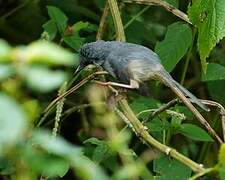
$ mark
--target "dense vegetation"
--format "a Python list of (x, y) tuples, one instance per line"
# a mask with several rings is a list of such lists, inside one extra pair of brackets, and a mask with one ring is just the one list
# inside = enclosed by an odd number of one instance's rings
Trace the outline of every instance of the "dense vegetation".
[[(95, 0), (91, 1), (73, 0), (54, 1), (42, 0), (0, 0), (0, 136), (0, 179), (102, 179), (185, 179), (198, 179), (201, 175), (205, 179), (225, 179), (225, 119), (225, 61), (225, 0), (198, 0), (192, 1), (166, 0), (107, 0)], [(79, 48), (86, 43), (97, 39), (125, 41), (143, 45), (152, 49), (160, 56), (163, 65), (172, 76), (210, 107), (210, 113), (197, 108), (205, 118), (216, 133), (214, 133), (196, 118), (185, 105), (176, 99), (170, 89), (159, 83), (150, 80), (148, 86), (147, 95), (135, 90), (117, 89), (119, 95), (115, 94), (115, 89), (110, 88), (96, 84), (93, 79), (101, 81), (117, 81), (108, 75), (102, 75), (99, 67), (89, 66), (74, 78), (73, 74), (79, 63)], [(58, 97), (57, 101), (52, 101)]]

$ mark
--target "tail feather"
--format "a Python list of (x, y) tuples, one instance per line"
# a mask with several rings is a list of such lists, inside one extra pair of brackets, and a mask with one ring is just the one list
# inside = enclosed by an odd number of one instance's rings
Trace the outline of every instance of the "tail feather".
[(196, 104), (204, 110), (206, 111), (210, 111), (208, 107), (202, 103), (201, 102), (201, 101), (185, 88), (173, 79), (168, 72), (164, 71), (161, 74), (160, 72), (162, 79), (163, 77), (163, 82), (168, 86), (179, 96), (180, 96), (180, 92), (179, 95), (177, 94), (176, 90), (179, 89), (182, 93), (185, 96), (190, 98), (192, 102)]

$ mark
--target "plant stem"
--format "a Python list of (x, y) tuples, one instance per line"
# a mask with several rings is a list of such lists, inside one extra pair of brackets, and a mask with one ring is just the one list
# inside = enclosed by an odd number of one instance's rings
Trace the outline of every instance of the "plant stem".
[(150, 8), (150, 4), (149, 6), (147, 6), (144, 8), (134, 16), (124, 25), (124, 29), (125, 29), (130, 26), (133, 22), (134, 21), (145, 12)]
[[(147, 6), (144, 8), (134, 16), (124, 25), (124, 29), (128, 28), (135, 20), (150, 8), (150, 4), (149, 6)], [(117, 36), (115, 34), (111, 39), (113, 39)]]
[(186, 75), (190, 60), (192, 55), (192, 51), (194, 43), (195, 37), (197, 31), (196, 28), (194, 28), (192, 41), (191, 44), (191, 45), (188, 52), (185, 63), (183, 72), (182, 73), (180, 84), (182, 84), (183, 86), (184, 82)]
[(195, 175), (188, 179), (189, 180), (194, 180), (202, 176), (215, 170), (214, 168), (208, 168), (203, 171)]
[(156, 140), (147, 132), (146, 128), (136, 117), (133, 112), (130, 108), (126, 100), (124, 99), (122, 99), (118, 102), (124, 114), (127, 119), (127, 124), (131, 126), (132, 128), (136, 133), (139, 138), (149, 145), (151, 145), (155, 147), (165, 154), (169, 155), (175, 159), (181, 162), (189, 167), (194, 171), (197, 172), (201, 172), (205, 170), (202, 166), (202, 165), (195, 162), (183, 155), (178, 152), (174, 149), (162, 144)]
[(187, 15), (178, 9), (177, 9), (168, 3), (162, 0), (122, 0), (122, 2), (127, 3), (135, 3), (140, 4), (153, 5), (160, 6), (164, 8), (168, 11), (172, 13), (176, 16), (190, 24), (192, 24), (189, 19)]
[(108, 0), (109, 7), (113, 18), (113, 20), (115, 27), (117, 38), (118, 41), (125, 41), (125, 36), (122, 22), (119, 10), (118, 5), (116, 0)]
[(109, 11), (110, 13), (109, 8), (109, 6), (108, 1), (106, 1), (104, 9), (100, 22), (96, 38), (97, 40), (101, 40), (105, 30), (106, 26), (107, 17), (109, 16)]

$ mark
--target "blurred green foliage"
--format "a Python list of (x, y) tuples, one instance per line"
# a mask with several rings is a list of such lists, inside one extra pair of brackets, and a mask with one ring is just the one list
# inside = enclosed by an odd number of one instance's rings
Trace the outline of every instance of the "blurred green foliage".
[[(0, 179), (136, 179), (188, 179), (192, 174), (191, 169), (178, 161), (162, 154), (157, 150), (144, 144), (125, 124), (112, 110), (114, 102), (106, 89), (89, 82), (67, 98), (63, 98), (58, 104), (55, 111), (44, 113), (45, 108), (57, 95), (57, 88), (66, 90), (93, 72), (93, 68), (85, 68), (79, 77), (73, 77), (73, 72), (79, 63), (78, 50), (86, 42), (95, 41), (96, 34), (106, 0), (83, 1), (79, 0), (50, 1), (46, 0), (12, 0), (6, 1), (0, 0), (0, 123)], [(120, 8), (127, 41), (144, 45), (156, 51), (159, 55), (165, 68), (172, 73), (173, 77), (179, 81), (185, 80), (185, 84), (198, 97), (215, 100), (225, 106), (225, 51), (224, 40), (220, 41), (224, 36), (224, 21), (225, 17), (222, 0), (201, 0), (191, 1), (167, 0), (173, 6), (187, 13), (193, 25), (183, 22), (171, 13), (160, 7), (120, 3)], [(151, 97), (141, 96), (139, 92), (134, 91), (127, 94), (130, 105), (133, 111), (146, 126), (153, 137), (162, 143), (173, 147), (193, 160), (213, 169), (216, 173), (203, 179), (225, 179), (225, 149), (223, 144), (220, 148), (210, 136), (195, 120), (192, 114), (183, 106), (179, 104), (149, 119), (152, 112), (174, 97), (171, 92), (166, 90), (162, 85), (149, 83), (148, 88), (151, 93)], [(215, 108), (208, 113), (202, 112), (222, 138), (222, 133), (219, 113)], [(107, 20), (107, 26), (103, 36), (105, 40), (113, 40), (115, 36), (115, 31), (111, 15)]]

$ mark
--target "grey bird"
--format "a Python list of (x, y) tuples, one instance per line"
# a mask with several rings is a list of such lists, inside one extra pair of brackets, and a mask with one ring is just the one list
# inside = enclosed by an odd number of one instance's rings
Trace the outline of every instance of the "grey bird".
[(186, 104), (191, 102), (185, 97), (190, 97), (191, 101), (195, 103), (204, 110), (209, 111), (208, 107), (201, 103), (201, 101), (197, 98), (185, 88), (173, 79), (169, 73), (165, 69), (162, 65), (159, 57), (156, 53), (149, 49), (141, 45), (134, 44), (125, 42), (113, 41), (104, 41), (100, 40), (100, 41), (93, 42), (85, 44), (80, 50), (79, 54), (80, 58), (80, 64), (76, 71), (76, 73), (83, 69), (86, 65), (92, 64), (103, 67), (104, 70), (117, 79), (122, 83), (128, 85), (124, 87), (139, 89), (139, 85), (151, 79), (158, 80), (165, 84), (166, 86), (170, 87), (175, 94)]

